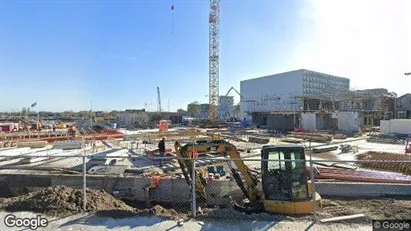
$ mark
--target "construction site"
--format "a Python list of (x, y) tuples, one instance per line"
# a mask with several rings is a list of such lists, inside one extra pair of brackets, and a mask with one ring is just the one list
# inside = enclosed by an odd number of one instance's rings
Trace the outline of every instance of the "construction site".
[[(7, 211), (33, 211), (56, 215), (65, 215), (85, 211), (94, 211), (118, 209), (143, 214), (151, 214), (177, 219), (191, 217), (221, 219), (284, 219), (284, 215), (298, 219), (311, 219), (314, 211), (321, 220), (350, 215), (357, 217), (359, 212), (366, 217), (383, 219), (387, 218), (406, 219), (411, 215), (409, 200), (411, 193), (411, 157), (405, 153), (411, 150), (405, 148), (405, 140), (391, 136), (378, 136), (371, 134), (358, 134), (354, 137), (337, 134), (331, 135), (324, 132), (293, 132), (283, 136), (274, 135), (265, 130), (248, 128), (239, 130), (234, 136), (228, 129), (211, 129), (188, 128), (163, 131), (143, 130), (126, 135), (122, 138), (115, 137), (100, 139), (101, 132), (93, 135), (86, 133), (66, 134), (67, 141), (53, 140), (44, 131), (30, 136), (2, 136), (2, 144), (8, 143), (0, 152), (1, 159), (0, 176), (0, 195), (3, 209)], [(281, 200), (296, 201), (280, 195), (287, 189), (287, 181), (278, 182), (281, 189), (269, 189), (264, 186), (264, 174), (268, 174), (264, 168), (264, 150), (274, 146), (285, 153), (290, 148), (300, 148), (300, 160), (293, 156), (288, 160), (301, 161), (313, 174), (302, 172), (303, 167), (292, 169), (305, 174), (306, 179), (300, 187), (308, 187), (305, 204), (299, 211), (278, 207), (266, 207), (267, 211), (245, 210), (243, 203), (244, 199), (256, 204), (250, 192), (262, 191), (266, 195), (268, 189)], [(158, 142), (165, 136), (166, 156), (159, 156)], [(318, 197), (313, 202), (312, 184)], [(234, 201), (238, 205), (236, 210), (229, 209)], [(87, 198), (84, 205), (83, 193), (84, 186)], [(198, 206), (193, 210), (193, 195)], [(380, 212), (381, 206), (385, 207), (384, 214)]]
[[(108, 122), (99, 122), (91, 109), (89, 118), (74, 119), (45, 126), (45, 118), (26, 116), (1, 118), (0, 133), (0, 209), (7, 212), (31, 211), (54, 217), (62, 217), (85, 212), (99, 212), (111, 216), (156, 216), (178, 221), (187, 219), (208, 220), (310, 221), (325, 223), (339, 222), (349, 224), (357, 222), (367, 224), (374, 219), (411, 219), (411, 117), (407, 108), (411, 103), (409, 94), (399, 97), (386, 89), (373, 89), (353, 90), (350, 86), (351, 79), (303, 69), (241, 81), (239, 91), (232, 86), (225, 95), (220, 95), (219, 82), (219, 23), (220, 9), (219, 0), (210, 0), (209, 25), (209, 81), (208, 104), (190, 104), (185, 113), (165, 113), (157, 86), (157, 112), (149, 114), (144, 110), (128, 110), (118, 113)], [(239, 96), (239, 111), (235, 113), (232, 91)]]

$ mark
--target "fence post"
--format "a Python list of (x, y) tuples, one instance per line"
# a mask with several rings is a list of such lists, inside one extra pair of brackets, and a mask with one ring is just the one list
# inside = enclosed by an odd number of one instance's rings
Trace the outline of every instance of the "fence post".
[(195, 177), (196, 171), (196, 162), (194, 158), (192, 158), (193, 167), (192, 168), (192, 175), (191, 179), (192, 185), (191, 183), (192, 189), (192, 216), (195, 217), (196, 217), (196, 185), (196, 175)]
[(86, 187), (86, 156), (83, 156), (83, 210), (86, 211), (87, 200)]
[[(312, 158), (310, 158), (310, 172), (312, 184), (312, 192), (313, 206), (314, 211), (313, 212), (313, 216), (314, 222), (317, 222), (317, 208), (316, 193), (315, 180), (315, 176), (314, 171), (313, 162)], [(311, 153), (310, 156), (311, 157)]]

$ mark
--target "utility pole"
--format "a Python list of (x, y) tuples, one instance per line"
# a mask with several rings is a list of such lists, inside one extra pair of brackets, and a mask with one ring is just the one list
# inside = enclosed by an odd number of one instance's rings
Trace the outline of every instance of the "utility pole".
[(92, 101), (90, 101), (90, 118), (91, 120), (93, 116), (92, 115)]
[(160, 89), (161, 88), (157, 87), (157, 111), (161, 113), (162, 112), (161, 99), (160, 93)]

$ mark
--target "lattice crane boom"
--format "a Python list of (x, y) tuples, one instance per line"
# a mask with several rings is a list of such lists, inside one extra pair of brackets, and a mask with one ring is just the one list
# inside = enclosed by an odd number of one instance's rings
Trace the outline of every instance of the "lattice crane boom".
[(209, 114), (210, 122), (215, 126), (217, 119), (217, 109), (219, 94), (219, 33), (220, 11), (220, 0), (210, 0), (209, 26)]

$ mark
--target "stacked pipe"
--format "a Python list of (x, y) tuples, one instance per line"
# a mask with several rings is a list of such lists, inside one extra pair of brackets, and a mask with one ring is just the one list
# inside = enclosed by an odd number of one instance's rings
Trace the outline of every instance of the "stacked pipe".
[(399, 173), (379, 172), (367, 171), (361, 171), (353, 169), (332, 168), (322, 167), (316, 167), (316, 174), (315, 179), (332, 179), (346, 181), (368, 182), (381, 183), (394, 183), (411, 184), (411, 178), (403, 175)]
[(411, 161), (411, 156), (408, 156), (395, 154), (385, 153), (369, 152), (366, 154), (362, 154), (358, 156), (359, 161), (360, 160), (369, 160), (386, 161), (384, 162), (373, 162), (361, 163), (362, 167), (375, 169), (382, 170), (386, 170), (398, 172), (409, 175), (411, 175), (411, 163), (390, 163), (390, 161)]
[(325, 143), (332, 141), (332, 135), (323, 134), (317, 133), (290, 133), (287, 137), (297, 138), (307, 140), (314, 142)]

